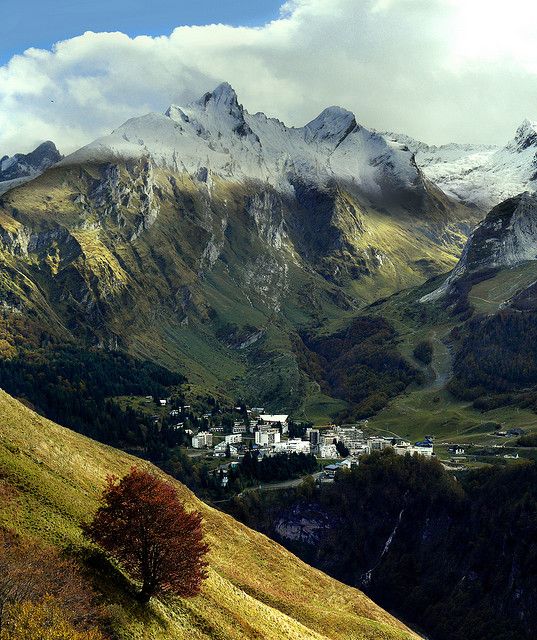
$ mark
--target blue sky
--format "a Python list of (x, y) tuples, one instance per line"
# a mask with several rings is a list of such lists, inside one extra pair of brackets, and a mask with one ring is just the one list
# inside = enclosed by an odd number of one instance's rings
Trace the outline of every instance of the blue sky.
[(121, 31), (131, 36), (142, 35), (167, 35), (176, 27), (182, 25), (201, 25), (213, 23), (223, 23), (239, 26), (257, 26), (277, 17), (282, 0), (66, 0), (0, 0), (0, 7), (5, 2), (8, 8), (2, 12), (0, 23), (0, 65), (6, 63), (14, 54), (21, 53), (29, 47), (50, 49), (55, 42), (75, 36), (87, 31)]

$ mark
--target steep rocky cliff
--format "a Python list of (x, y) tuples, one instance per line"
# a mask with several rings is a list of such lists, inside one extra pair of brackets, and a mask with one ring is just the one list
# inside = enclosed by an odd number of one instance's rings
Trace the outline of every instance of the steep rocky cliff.
[(455, 268), (440, 288), (422, 298), (424, 302), (436, 300), (453, 289), (458, 282), (468, 278), (477, 273), (513, 267), (537, 259), (537, 194), (525, 192), (515, 197), (509, 199), (493, 208), (483, 221), (477, 227), (468, 239), (461, 257)]

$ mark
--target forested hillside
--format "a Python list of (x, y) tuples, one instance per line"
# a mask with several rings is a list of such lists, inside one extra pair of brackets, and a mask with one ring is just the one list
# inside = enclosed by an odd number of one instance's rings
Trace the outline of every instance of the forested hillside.
[(384, 606), (423, 628), (427, 635), (438, 640), (521, 640), (534, 638), (537, 631), (535, 575), (537, 568), (537, 464), (528, 462), (511, 467), (496, 467), (468, 472), (455, 478), (436, 461), (384, 452), (363, 459), (355, 470), (338, 472), (335, 483), (316, 488), (311, 483), (276, 497), (268, 493), (247, 493), (236, 500), (231, 509), (242, 521), (274, 537), (307, 561), (348, 584), (363, 588)]

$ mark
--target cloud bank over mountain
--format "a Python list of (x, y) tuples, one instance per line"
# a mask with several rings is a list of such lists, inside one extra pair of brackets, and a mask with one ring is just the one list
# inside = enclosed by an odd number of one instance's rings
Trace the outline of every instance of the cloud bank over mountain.
[(249, 112), (261, 111), (284, 118), (287, 124), (301, 126), (329, 104), (338, 104), (355, 111), (358, 120), (369, 127), (401, 131), (433, 143), (456, 141), (502, 143), (511, 137), (513, 129), (527, 116), (537, 117), (537, 52), (532, 31), (537, 21), (537, 5), (527, 0), (514, 0), (508, 5), (494, 0), (294, 0), (283, 5), (278, 19), (257, 28), (222, 25), (178, 26), (168, 36), (131, 38), (123, 33), (88, 33), (57, 43), (51, 51), (29, 49), (0, 68), (0, 149), (2, 153), (27, 152), (44, 139), (53, 139), (64, 153), (110, 131), (128, 118), (150, 111), (164, 111), (170, 103), (185, 103), (224, 80), (233, 84)]

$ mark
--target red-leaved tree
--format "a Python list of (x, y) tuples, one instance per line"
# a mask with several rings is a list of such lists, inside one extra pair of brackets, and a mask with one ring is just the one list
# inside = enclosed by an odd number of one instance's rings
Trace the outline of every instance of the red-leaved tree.
[(202, 581), (207, 577), (205, 556), (209, 549), (203, 538), (201, 513), (195, 511), (187, 512), (178, 497), (176, 490), (171, 484), (148, 472), (132, 467), (129, 474), (119, 480), (116, 476), (107, 478), (107, 485), (102, 496), (102, 503), (91, 523), (84, 528), (85, 534), (120, 562), (128, 573), (143, 585), (139, 594), (141, 602), (147, 602), (154, 595), (167, 592), (190, 598), (199, 593)]

